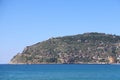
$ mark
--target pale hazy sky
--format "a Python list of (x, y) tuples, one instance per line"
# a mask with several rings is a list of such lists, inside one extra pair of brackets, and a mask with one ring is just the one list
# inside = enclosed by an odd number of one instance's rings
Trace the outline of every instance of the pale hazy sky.
[(99, 32), (113, 34), (120, 35), (120, 0), (0, 0), (0, 49), (0, 63), (8, 63), (13, 56), (19, 52), (23, 52), (22, 51), (25, 47), (36, 43), (41, 41), (46, 40), (52, 37), (63, 36), (68, 35), (81, 34), (87, 32)]

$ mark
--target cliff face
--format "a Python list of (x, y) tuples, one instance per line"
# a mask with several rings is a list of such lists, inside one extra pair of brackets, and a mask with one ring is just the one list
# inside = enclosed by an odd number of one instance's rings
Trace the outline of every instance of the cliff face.
[(22, 53), (20, 53), (13, 57), (13, 58), (10, 62), (10, 64), (39, 64), (56, 63), (64, 63), (68, 64), (79, 63), (111, 63), (109, 58), (115, 59), (113, 61), (113, 63), (119, 63), (120, 61), (120, 36), (113, 35), (101, 33), (85, 33), (83, 34), (76, 35), (72, 36), (69, 36), (53, 38), (47, 40), (30, 46), (28, 46), (24, 49)]

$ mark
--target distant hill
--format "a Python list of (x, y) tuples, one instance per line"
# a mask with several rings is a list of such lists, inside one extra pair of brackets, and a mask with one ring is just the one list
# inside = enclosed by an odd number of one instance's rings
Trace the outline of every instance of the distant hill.
[(70, 36), (66, 36), (62, 37), (51, 38), (45, 41), (41, 42), (38, 43), (30, 46), (28, 46), (24, 49), (22, 53), (19, 53), (11, 59), (10, 64), (56, 64), (54, 63), (61, 64), (84, 64), (89, 63), (102, 64), (115, 63), (119, 63), (120, 61), (120, 36), (108, 34), (102, 33), (93, 32), (91, 33), (87, 33)]

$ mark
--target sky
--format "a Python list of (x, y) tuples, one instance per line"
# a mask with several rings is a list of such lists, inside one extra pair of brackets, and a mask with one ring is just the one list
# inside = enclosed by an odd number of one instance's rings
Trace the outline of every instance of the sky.
[(103, 33), (120, 35), (120, 0), (0, 0), (0, 64), (7, 64), (12, 58), (14, 56), (18, 53), (21, 53), (26, 46), (29, 46), (34, 44), (48, 39), (52, 37), (58, 37), (62, 36), (80, 34), (88, 32), (98, 32)]

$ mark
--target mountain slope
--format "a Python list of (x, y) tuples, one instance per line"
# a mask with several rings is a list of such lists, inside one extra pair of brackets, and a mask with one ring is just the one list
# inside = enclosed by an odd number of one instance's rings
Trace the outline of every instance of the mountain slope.
[(120, 36), (112, 35), (103, 33), (91, 32), (93, 33), (88, 33), (80, 34), (72, 36), (68, 36), (53, 38), (47, 40), (30, 46), (28, 46), (24, 49), (22, 53), (20, 53), (13, 57), (13, 58), (10, 62), (10, 64), (40, 64), (57, 63), (64, 63), (68, 64), (81, 63), (114, 63), (118, 63), (120, 62), (119, 57), (120, 59)]

